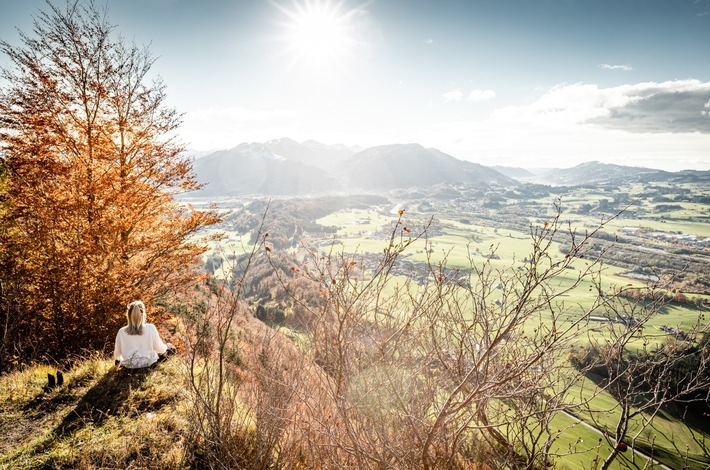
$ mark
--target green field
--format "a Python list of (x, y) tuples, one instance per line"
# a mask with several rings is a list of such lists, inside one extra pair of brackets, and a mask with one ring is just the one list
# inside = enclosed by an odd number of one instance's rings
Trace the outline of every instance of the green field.
[[(536, 199), (506, 200), (498, 210), (485, 210), (476, 205), (459, 207), (450, 201), (431, 201), (423, 211), (418, 211), (421, 201), (410, 201), (412, 209), (403, 201), (404, 212), (400, 218), (390, 209), (394, 203), (367, 209), (344, 209), (315, 220), (323, 229), (306, 233), (300, 246), (294, 244), (274, 249), (298, 257), (301, 248), (321, 247), (323, 251), (367, 261), (359, 280), (366, 281), (394, 232), (394, 244), (422, 234), (399, 256), (420, 275), (438, 269), (439, 263), (463, 271), (484, 266), (503, 278), (517, 271), (524, 272), (527, 259), (533, 250), (531, 230), (543, 230), (545, 223), (553, 224), (558, 213), (553, 203), (554, 190), (547, 196)], [(559, 234), (563, 236), (569, 223), (578, 236), (595, 229), (604, 221), (601, 240), (621, 239), (619, 251), (635, 250), (630, 262), (618, 264), (619, 258), (605, 258), (597, 273), (602, 292), (611, 292), (620, 287), (644, 287), (640, 280), (624, 276), (657, 252), (681, 266), (688, 260), (696, 261), (692, 274), (701, 278), (710, 273), (703, 262), (707, 250), (700, 248), (699, 256), (694, 256), (692, 243), (676, 242), (676, 237), (694, 236), (701, 240), (710, 236), (710, 209), (708, 205), (684, 200), (664, 202), (658, 195), (675, 188), (650, 188), (638, 183), (622, 190), (579, 188), (566, 189), (561, 199), (563, 211), (559, 216)], [(654, 423), (637, 436), (636, 446), (654, 453), (672, 468), (706, 468), (710, 458), (705, 452), (708, 436), (690, 428), (667, 413), (658, 413)], [(587, 469), (608, 455), (610, 449), (606, 441), (599, 443), (600, 433), (574, 421), (572, 417), (558, 413), (553, 424), (563, 430), (555, 444), (558, 454), (570, 454), (558, 459), (558, 468)], [(594, 260), (574, 259), (570, 266), (548, 281), (549, 288), (556, 293), (578, 285), (557, 298), (557, 322), (573, 322), (594, 305), (596, 289), (588, 279), (578, 283), (578, 278)], [(627, 345), (631, 353), (643, 348), (656, 349), (670, 337), (661, 327), (679, 328), (687, 331), (698, 325), (705, 326), (704, 308), (691, 304), (669, 303), (647, 321), (642, 333)], [(615, 401), (608, 393), (595, 391), (593, 383), (589, 381), (573, 390), (581, 400), (590, 400), (598, 426), (612, 430), (619, 413)], [(212, 245), (204, 257), (219, 256), (226, 258), (232, 250), (238, 254), (250, 249), (249, 235), (227, 231), (223, 241)], [(381, 290), (386, 296), (403, 298), (400, 312), (409, 312), (401, 288), (420, 289), (407, 272), (395, 272)], [(617, 324), (590, 322), (587, 335), (575, 339), (578, 346), (591, 341), (603, 342), (624, 327)], [(540, 322), (549, 328), (552, 316), (543, 310), (522, 327), (522, 334), (533, 335)], [(631, 462), (631, 451), (619, 456), (611, 468), (644, 468), (645, 460), (637, 456)], [(553, 261), (562, 259), (565, 236), (552, 243), (547, 253)], [(309, 340), (305, 332), (283, 329), (287, 335), (306, 348)], [(708, 293), (684, 293), (688, 299), (710, 299)], [(590, 416), (580, 412), (578, 418), (591, 422)], [(619, 206), (629, 208), (615, 219)], [(687, 191), (702, 192), (697, 186), (690, 186)], [(475, 289), (477, 280), (474, 274), (470, 280)], [(422, 282), (434, 284), (431, 277)]]
[[(532, 250), (530, 233), (492, 227), (484, 225), (468, 224), (448, 218), (434, 219), (432, 234), (418, 240), (403, 254), (408, 260), (435, 264), (445, 259), (448, 267), (466, 268), (487, 262), (494, 268), (504, 271), (522, 266), (522, 261)], [(653, 425), (641, 432), (636, 441), (636, 445), (647, 450), (652, 450), (672, 468), (705, 468), (710, 461), (705, 445), (708, 436), (690, 428), (666, 413), (661, 412), (655, 417)], [(397, 217), (373, 209), (369, 211), (342, 211), (318, 220), (319, 224), (338, 227), (335, 235), (343, 252), (381, 253), (386, 244), (385, 236), (395, 225)], [(591, 468), (595, 459), (600, 455), (602, 460), (610, 450), (606, 442), (599, 444), (600, 432), (579, 425), (570, 427), (556, 442), (561, 455), (574, 446), (574, 453), (559, 460), (560, 468), (581, 469)], [(702, 310), (670, 303), (647, 323), (643, 337), (630, 344), (630, 348), (640, 348), (643, 342), (652, 349), (669, 337), (659, 327), (666, 325), (687, 330), (704, 321)], [(701, 237), (710, 235), (710, 225), (705, 221), (690, 220), (706, 207), (691, 206), (667, 215), (666, 221), (617, 219), (609, 223), (605, 230), (612, 232), (631, 226), (674, 232), (690, 233)], [(605, 392), (595, 394), (590, 381), (576, 390), (580, 397), (592, 400), (592, 409), (608, 411), (594, 414), (599, 426), (612, 430), (615, 424), (617, 410), (615, 400)], [(594, 299), (587, 282), (581, 282), (564, 300), (569, 318), (573, 318), (591, 305)], [(608, 265), (601, 272), (601, 284), (609, 289), (615, 286), (642, 287), (642, 282), (619, 276), (628, 270)], [(573, 264), (574, 269), (567, 270), (553, 280), (552, 285), (561, 289), (573, 285), (586, 260), (576, 260)], [(635, 457), (635, 463), (631, 463), (631, 451), (618, 457), (612, 468), (643, 468), (647, 462), (641, 457)], [(577, 222), (580, 230), (600, 222), (588, 217), (580, 217)], [(403, 218), (403, 226), (411, 225), (413, 231), (424, 223), (423, 219), (409, 221), (406, 213)], [(561, 428), (574, 422), (568, 417), (560, 414), (555, 421)], [(602, 341), (608, 334), (608, 328), (600, 328), (590, 336)], [(562, 256), (558, 244), (554, 244), (550, 253), (553, 258)], [(583, 420), (591, 422), (590, 415), (580, 414)], [(485, 258), (493, 252), (497, 255), (495, 259)], [(589, 197), (578, 199), (588, 204)], [(632, 425), (632, 436), (636, 428)]]

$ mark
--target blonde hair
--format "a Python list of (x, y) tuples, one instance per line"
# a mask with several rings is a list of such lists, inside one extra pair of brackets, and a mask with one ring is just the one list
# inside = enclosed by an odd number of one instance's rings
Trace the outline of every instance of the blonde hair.
[(146, 311), (144, 303), (141, 301), (135, 301), (128, 304), (126, 315), (128, 321), (127, 334), (132, 335), (141, 335), (146, 319)]

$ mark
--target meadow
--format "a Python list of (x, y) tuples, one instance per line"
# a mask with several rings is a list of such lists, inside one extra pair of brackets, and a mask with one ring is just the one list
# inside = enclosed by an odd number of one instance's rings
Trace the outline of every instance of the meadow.
[[(532, 249), (530, 232), (477, 224), (472, 216), (463, 224), (460, 219), (442, 218), (434, 218), (428, 234), (415, 242), (403, 256), (410, 261), (435, 265), (444, 261), (448, 268), (470, 269), (485, 262), (502, 271), (521, 268)], [(702, 469), (710, 462), (706, 442), (710, 435), (705, 427), (701, 430), (690, 427), (665, 410), (654, 417), (653, 424), (639, 434), (634, 444), (654, 455), (674, 468)], [(318, 220), (321, 225), (338, 227), (332, 237), (345, 253), (381, 253), (383, 246), (383, 235), (392, 227), (398, 216), (376, 209), (368, 210), (341, 211)], [(691, 234), (701, 238), (710, 235), (706, 220), (707, 206), (690, 204), (671, 212), (655, 214), (664, 218), (617, 218), (606, 224), (604, 230), (612, 234), (630, 226), (676, 234)], [(571, 447), (575, 451), (560, 460), (561, 468), (591, 468), (600, 456), (608, 455), (608, 443), (600, 441), (601, 432), (582, 425), (574, 425), (572, 416), (558, 415), (554, 423), (560, 427), (571, 426), (556, 443), (561, 454)], [(657, 348), (671, 336), (660, 328), (669, 326), (683, 330), (699, 329), (704, 330), (707, 324), (702, 311), (692, 304), (667, 304), (646, 323), (643, 334), (629, 344), (629, 349)], [(589, 409), (606, 410), (598, 413), (579, 413), (579, 418), (603, 430), (613, 430), (618, 418), (618, 403), (606, 392), (600, 392), (593, 381), (589, 380), (576, 386), (573, 394), (580, 396), (580, 401), (591, 400)], [(577, 285), (564, 300), (567, 316), (571, 321), (591, 307), (595, 297), (587, 281)], [(629, 270), (609, 264), (599, 271), (601, 285), (610, 292), (619, 287), (644, 287), (644, 282), (624, 276)], [(588, 261), (576, 260), (569, 269), (553, 280), (553, 286), (563, 289), (576, 283), (580, 269)], [(644, 468), (647, 462), (644, 457), (636, 456), (634, 461), (626, 454), (616, 465), (620, 468)], [(599, 223), (599, 218), (574, 216), (573, 228), (580, 232)], [(591, 327), (588, 339), (603, 342), (608, 338), (611, 325)], [(409, 212), (403, 216), (403, 224), (416, 230), (426, 222), (420, 215)], [(590, 202), (589, 194), (567, 201), (573, 207)], [(555, 243), (549, 255), (557, 258), (564, 256), (561, 243)], [(547, 216), (533, 218), (539, 226), (555, 215), (549, 210)], [(633, 436), (640, 427), (642, 416), (630, 425)], [(707, 294), (695, 294), (690, 297), (708, 298)], [(543, 314), (540, 318), (545, 322), (547, 317)], [(392, 285), (390, 293), (398, 287)], [(530, 330), (538, 325), (529, 325)]]
[[(710, 234), (710, 212), (706, 203), (694, 202), (703, 196), (704, 185), (658, 188), (632, 184), (622, 188), (550, 188), (545, 196), (527, 197), (522, 193), (497, 198), (494, 207), (483, 207), (478, 199), (425, 199), (409, 196), (407, 192), (387, 194), (388, 202), (368, 206), (345, 207), (308, 220), (293, 217), (293, 213), (308, 213), (308, 207), (318, 207), (319, 199), (282, 199), (266, 218), (264, 230), (272, 232), (269, 241), (274, 252), (290, 257), (290, 263), (305, 260), (304, 250), (316, 248), (323, 253), (336, 253), (365, 264), (361, 280), (367, 280), (368, 268), (376, 265), (393, 234), (395, 244), (419, 235), (400, 256), (404, 267), (396, 268), (382, 293), (401, 296), (403, 285), (413, 290), (418, 283), (432, 282), (431, 271), (442, 269), (464, 273), (485, 265), (503, 275), (524, 269), (533, 247), (531, 234), (547, 227), (559, 215), (559, 235), (546, 252), (553, 261), (563, 258), (570, 241), (568, 229), (580, 237), (604, 224), (592, 244), (608, 248), (595, 275), (601, 289), (610, 294), (621, 288), (643, 288), (647, 284), (636, 274), (656, 272), (667, 281), (684, 269), (692, 282), (673, 282), (667, 287), (682, 293), (688, 301), (667, 303), (645, 322), (643, 332), (630, 340), (627, 346), (630, 353), (657, 349), (672, 337), (669, 330), (705, 330), (705, 314), (710, 297), (702, 285), (707, 278), (707, 238)], [(692, 428), (678, 419), (682, 411), (660, 410), (653, 423), (637, 435), (633, 445), (655, 455), (672, 468), (704, 468), (710, 462), (705, 443), (709, 435), (705, 424), (694, 422)], [(563, 430), (555, 444), (562, 457), (558, 462), (560, 468), (592, 468), (612, 449), (599, 431), (576, 423), (572, 415), (557, 414), (552, 423)], [(572, 323), (594, 306), (596, 285), (588, 279), (578, 283), (580, 275), (594, 259), (575, 259), (549, 283), (551, 289), (561, 291), (574, 287), (559, 298), (562, 320)], [(610, 394), (597, 388), (596, 383), (589, 379), (569, 392), (581, 402), (590, 401), (589, 412), (576, 412), (577, 418), (611, 432), (618, 417), (619, 406)], [(214, 243), (205, 258), (231, 259), (253, 247), (255, 226), (250, 233), (232, 228), (249, 206), (224, 211), (227, 222), (213, 232), (223, 232), (223, 240)], [(604, 343), (624, 328), (614, 322), (589, 322), (587, 335), (578, 338), (577, 347), (591, 342)], [(621, 454), (611, 468), (644, 468), (647, 459), (638, 455), (631, 459), (630, 453)], [(308, 333), (281, 325), (280, 330), (305, 350), (309, 347)], [(540, 322), (549, 329), (551, 316), (543, 311), (534, 321), (524, 324), (524, 331), (532, 335)], [(631, 421), (630, 436), (636, 434), (642, 421)], [(214, 273), (219, 278), (227, 274), (225, 261)], [(298, 240), (289, 236), (308, 226)], [(257, 220), (261, 213), (252, 209), (251, 216)], [(288, 236), (278, 238), (280, 230)]]

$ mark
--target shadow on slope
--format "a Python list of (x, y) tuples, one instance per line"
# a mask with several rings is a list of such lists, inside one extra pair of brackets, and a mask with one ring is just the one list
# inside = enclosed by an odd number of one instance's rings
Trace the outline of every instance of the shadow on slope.
[(77, 430), (89, 423), (99, 424), (109, 417), (118, 415), (134, 390), (141, 387), (153, 370), (149, 368), (136, 370), (118, 369), (110, 369), (92, 388), (90, 388), (81, 398), (72, 411), (68, 413), (54, 431), (57, 436), (64, 436)]

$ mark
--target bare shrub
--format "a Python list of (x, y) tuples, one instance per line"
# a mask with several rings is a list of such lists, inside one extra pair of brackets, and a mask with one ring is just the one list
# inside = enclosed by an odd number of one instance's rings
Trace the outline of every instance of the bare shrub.
[[(500, 268), (493, 246), (488, 254), (470, 254), (467, 268), (450, 269), (446, 256), (417, 265), (401, 261), (415, 243), (428, 243), (429, 222), (416, 231), (405, 226), (402, 212), (380, 256), (336, 250), (307, 249), (296, 266), (291, 255), (282, 257), (268, 246), (267, 233), (260, 231), (259, 242), (237, 270), (239, 277), (225, 283), (235, 289), (214, 289), (197, 329), (190, 370), (200, 434), (213, 449), (215, 460), (244, 468), (529, 468), (548, 468), (560, 455), (589, 450), (581, 441), (562, 449), (554, 443), (575, 424), (552, 427), (554, 417), (587, 409), (593, 396), (617, 382), (594, 388), (591, 399), (570, 393), (591, 367), (599, 367), (598, 357), (569, 355), (572, 347), (589, 339), (591, 314), (611, 316), (618, 294), (601, 284), (603, 250), (588, 246), (595, 231), (580, 235), (560, 221), (559, 205), (557, 215), (539, 226), (531, 226), (531, 251), (525, 259)], [(296, 343), (254, 319), (250, 308), (240, 301), (241, 289), (249, 275), (249, 263), (257, 256), (266, 256), (288, 304), (309, 321), (301, 323)], [(584, 285), (596, 296), (584, 307), (567, 303), (567, 295)], [(557, 255), (557, 241), (564, 240), (568, 249)], [(402, 266), (424, 269), (425, 273), (407, 273)], [(578, 359), (577, 369), (571, 366), (567, 356)], [(316, 291), (317, 299), (302, 293)], [(575, 271), (574, 280), (563, 275)]]

